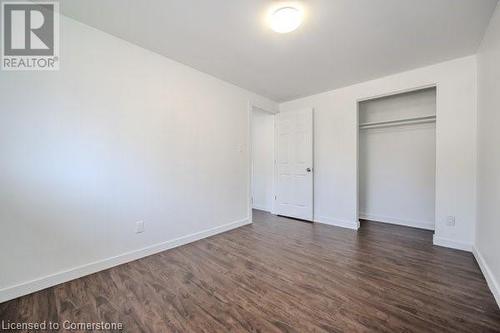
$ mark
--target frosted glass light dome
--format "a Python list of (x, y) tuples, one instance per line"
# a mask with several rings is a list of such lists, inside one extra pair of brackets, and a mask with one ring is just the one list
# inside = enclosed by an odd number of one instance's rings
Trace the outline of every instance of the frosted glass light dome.
[(288, 7), (283, 7), (276, 10), (271, 14), (270, 24), (273, 31), (280, 33), (288, 33), (293, 31), (297, 29), (301, 25), (303, 18), (303, 13), (297, 8), (286, 6)]

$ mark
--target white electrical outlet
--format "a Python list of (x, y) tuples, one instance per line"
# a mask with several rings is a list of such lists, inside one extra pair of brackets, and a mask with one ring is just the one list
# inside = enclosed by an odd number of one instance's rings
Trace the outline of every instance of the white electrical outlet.
[(144, 226), (144, 221), (137, 221), (136, 224), (136, 233), (143, 233), (145, 229)]
[(456, 221), (455, 220), (455, 216), (448, 216), (446, 220), (446, 225), (451, 227), (455, 226)]

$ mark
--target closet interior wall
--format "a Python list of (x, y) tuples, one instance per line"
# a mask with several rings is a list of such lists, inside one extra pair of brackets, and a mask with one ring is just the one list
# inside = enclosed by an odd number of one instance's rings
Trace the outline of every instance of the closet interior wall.
[(421, 90), (359, 102), (359, 218), (364, 219), (434, 230), (435, 222), (435, 187), (436, 165), (436, 87)]

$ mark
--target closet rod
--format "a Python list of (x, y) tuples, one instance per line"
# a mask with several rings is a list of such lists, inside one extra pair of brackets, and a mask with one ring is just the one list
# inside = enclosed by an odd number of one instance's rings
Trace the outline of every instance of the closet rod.
[(431, 115), (433, 116), (428, 116), (418, 117), (403, 119), (393, 120), (387, 121), (375, 122), (360, 124), (359, 127), (361, 129), (367, 129), (374, 128), (387, 127), (407, 125), (416, 124), (431, 123), (436, 121), (436, 115)]

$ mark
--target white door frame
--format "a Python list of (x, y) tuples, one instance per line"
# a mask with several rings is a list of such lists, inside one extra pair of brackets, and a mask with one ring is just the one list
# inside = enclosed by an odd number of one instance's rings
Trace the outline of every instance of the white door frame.
[[(280, 112), (278, 112), (263, 108), (250, 101), (249, 100), (248, 107), (248, 148), (249, 172), (247, 185), (248, 187), (248, 215), (251, 222), (253, 222), (253, 216), (252, 212), (253, 208), (253, 201), (252, 203), (253, 191), (252, 187), (253, 185), (253, 149), (252, 145), (253, 141), (253, 137), (252, 133), (253, 127), (253, 113), (254, 109), (258, 109), (267, 113), (274, 116)], [(275, 198), (276, 192), (276, 126), (276, 122), (274, 118), (274, 138), (275, 138), (273, 154), (273, 160), (274, 166), (273, 171), (272, 194)], [(275, 200), (272, 200), (271, 213), (274, 214), (275, 212)]]
[[(437, 130), (437, 125), (439, 121), (439, 84), (437, 81), (432, 83), (423, 85), (416, 85), (408, 88), (388, 91), (384, 93), (375, 95), (373, 93), (356, 99), (356, 129), (357, 133), (356, 138), (356, 147), (357, 151), (356, 162), (356, 214), (357, 230), (360, 226), (359, 205), (360, 190), (359, 171), (359, 164), (360, 158), (359, 154), (360, 148), (359, 111), (360, 103), (380, 98), (394, 96), (401, 94), (418, 91), (430, 88), (436, 88), (436, 132)], [(436, 179), (435, 190), (435, 225), (437, 225), (438, 218), (437, 213), (438, 202), (437, 201), (437, 181), (438, 177), (437, 172), (437, 168), (436, 166), (435, 175)], [(437, 160), (437, 147), (436, 149), (436, 162)]]

